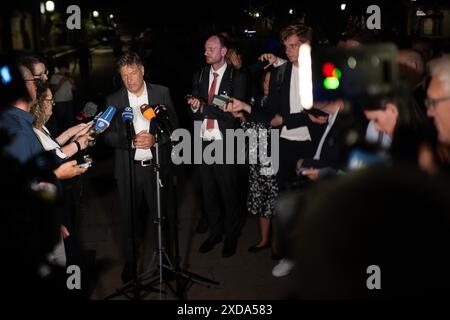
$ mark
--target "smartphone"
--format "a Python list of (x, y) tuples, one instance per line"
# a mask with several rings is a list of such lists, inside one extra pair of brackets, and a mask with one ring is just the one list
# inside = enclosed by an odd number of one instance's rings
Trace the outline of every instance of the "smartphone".
[(214, 95), (212, 102), (212, 104), (220, 108), (224, 108), (227, 104), (228, 103), (230, 98), (228, 96), (220, 95)]
[(83, 157), (83, 161), (86, 161), (83, 163), (77, 164), (77, 167), (82, 168), (87, 168), (91, 167), (93, 162), (91, 157), (88, 155), (84, 155)]
[(90, 162), (84, 162), (86, 163), (77, 164), (77, 167), (80, 168), (88, 168), (92, 166), (92, 163)]

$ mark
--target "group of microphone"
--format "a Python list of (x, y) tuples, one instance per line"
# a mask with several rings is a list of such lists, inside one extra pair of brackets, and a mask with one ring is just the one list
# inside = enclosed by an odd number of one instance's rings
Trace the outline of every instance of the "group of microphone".
[[(96, 115), (99, 106), (92, 102), (88, 102), (83, 109), (77, 116), (76, 119), (80, 122), (93, 118), (93, 119), (88, 122), (92, 123), (93, 125), (89, 133), (94, 139), (90, 142), (90, 146), (94, 145), (97, 137), (109, 127), (114, 116), (117, 110), (117, 108), (113, 106), (108, 106), (104, 112), (100, 112)], [(149, 121), (159, 119), (162, 125), (168, 126), (168, 118), (167, 109), (164, 105), (158, 104), (154, 105), (142, 104), (139, 109), (145, 119)], [(131, 124), (133, 123), (134, 115), (132, 107), (125, 107), (121, 115), (122, 120), (125, 124), (127, 129), (127, 136), (131, 138)], [(163, 130), (160, 125), (156, 123), (157, 126), (162, 132)], [(163, 128), (166, 129), (171, 130), (168, 128)]]

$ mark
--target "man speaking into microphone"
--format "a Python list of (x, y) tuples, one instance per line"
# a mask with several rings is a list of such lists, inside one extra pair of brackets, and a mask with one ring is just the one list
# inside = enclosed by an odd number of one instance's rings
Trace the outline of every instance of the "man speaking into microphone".
[[(125, 123), (118, 116), (112, 120), (109, 130), (104, 134), (105, 143), (115, 149), (115, 175), (121, 203), (121, 226), (123, 226), (123, 244), (125, 264), (122, 273), (122, 280), (126, 282), (132, 279), (133, 272), (132, 267), (132, 248), (130, 190), (130, 176), (133, 181), (133, 197), (137, 253), (149, 231), (155, 236), (153, 221), (157, 215), (156, 196), (156, 174), (152, 165), (156, 150), (154, 146), (156, 139), (157, 126), (154, 120), (149, 121), (143, 115), (140, 109), (142, 105), (164, 104), (167, 108), (172, 128), (176, 128), (178, 123), (176, 114), (168, 88), (163, 86), (144, 82), (144, 66), (139, 56), (132, 52), (126, 52), (118, 61), (118, 68), (124, 87), (111, 95), (107, 97), (107, 105), (115, 105), (118, 109), (118, 113), (122, 114), (126, 107), (130, 107), (133, 112), (131, 127), (131, 141), (127, 139), (127, 131)], [(170, 143), (163, 144), (159, 143), (160, 175), (163, 185), (161, 197), (162, 211), (166, 209), (166, 202), (170, 194), (171, 174)], [(132, 146), (132, 160), (133, 166), (130, 175), (128, 146), (130, 142)]]

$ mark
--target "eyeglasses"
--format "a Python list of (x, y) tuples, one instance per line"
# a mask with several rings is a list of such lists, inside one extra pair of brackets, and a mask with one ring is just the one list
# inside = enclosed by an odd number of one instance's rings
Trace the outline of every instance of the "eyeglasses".
[(48, 70), (45, 70), (44, 72), (38, 75), (34, 75), (34, 79), (40, 80), (41, 79), (45, 76), (43, 75), (48, 76), (49, 73)]
[(52, 106), (55, 106), (55, 102), (54, 99), (44, 99), (44, 101), (48, 101), (51, 102)]
[(425, 103), (426, 108), (433, 108), (440, 103), (445, 101), (450, 100), (450, 96), (446, 97), (445, 97), (437, 99), (427, 98), (424, 101), (424, 105)]

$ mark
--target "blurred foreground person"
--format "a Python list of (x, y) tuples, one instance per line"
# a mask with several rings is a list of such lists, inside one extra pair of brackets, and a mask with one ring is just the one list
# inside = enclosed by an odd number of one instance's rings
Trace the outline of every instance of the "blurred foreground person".
[(440, 298), (449, 295), (450, 278), (448, 272), (450, 265), (448, 253), (450, 248), (450, 227), (449, 222), (450, 204), (447, 184), (430, 177), (418, 171), (399, 168), (377, 168), (373, 167), (321, 186), (314, 191), (306, 201), (307, 205), (297, 224), (295, 259), (297, 267), (293, 270), (296, 277), (291, 292), (293, 298), (310, 299), (381, 299), (404, 298)]

